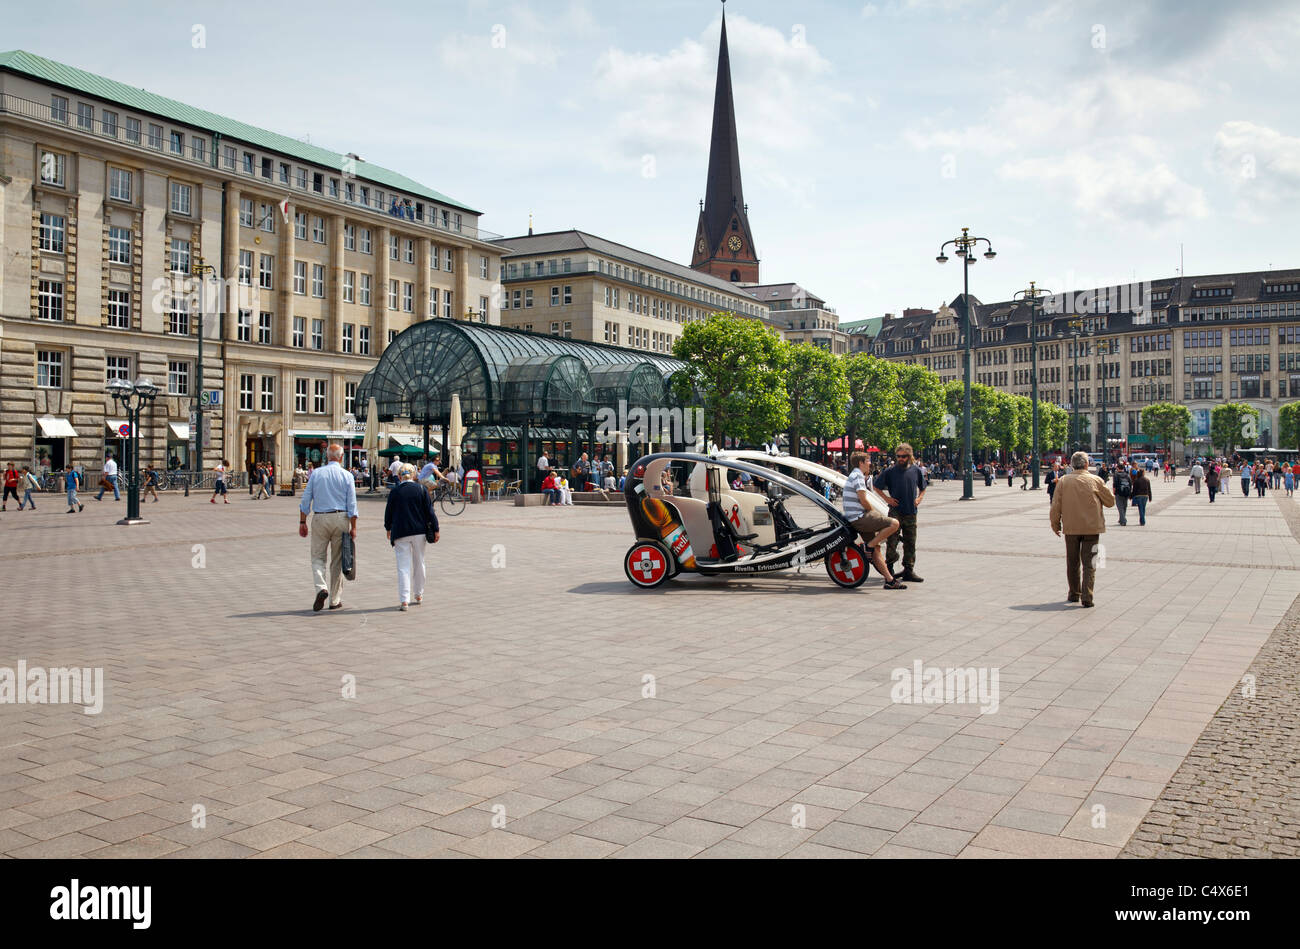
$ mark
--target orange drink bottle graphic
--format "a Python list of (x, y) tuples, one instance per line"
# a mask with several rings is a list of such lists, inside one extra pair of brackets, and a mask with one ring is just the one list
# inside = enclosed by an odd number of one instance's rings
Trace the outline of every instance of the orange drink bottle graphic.
[(670, 549), (681, 565), (687, 569), (693, 569), (697, 566), (690, 542), (681, 525), (676, 523), (671, 511), (663, 501), (653, 498), (642, 499), (643, 511), (649, 521), (659, 532), (659, 536)]

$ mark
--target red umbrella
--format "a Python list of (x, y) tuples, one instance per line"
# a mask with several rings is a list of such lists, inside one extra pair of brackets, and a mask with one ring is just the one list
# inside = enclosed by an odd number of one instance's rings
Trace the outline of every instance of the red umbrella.
[[(841, 438), (827, 444), (827, 451), (841, 452), (844, 450), (845, 442), (845, 438)], [(855, 450), (863, 450), (863, 443), (861, 439), (855, 439)]]

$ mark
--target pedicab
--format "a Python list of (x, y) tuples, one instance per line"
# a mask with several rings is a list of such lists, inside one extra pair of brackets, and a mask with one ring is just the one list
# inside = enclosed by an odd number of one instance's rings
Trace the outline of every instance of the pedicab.
[[(844, 589), (860, 587), (869, 575), (867, 551), (858, 543), (858, 534), (837, 506), (796, 476), (801, 473), (833, 483), (842, 490), (846, 479), (841, 473), (802, 459), (759, 452), (731, 451), (708, 455), (684, 452), (658, 453), (641, 458), (630, 468), (624, 493), (636, 541), (624, 555), (625, 576), (639, 589), (655, 589), (684, 572), (708, 576), (757, 575), (795, 569), (822, 561), (831, 582)], [(661, 482), (669, 465), (689, 466), (690, 496), (676, 496)], [(785, 501), (800, 498), (815, 508), (813, 524), (801, 510), (806, 525), (797, 524)], [(748, 474), (760, 492), (733, 488), (725, 480), (728, 470)], [(886, 502), (869, 492), (868, 499), (873, 508), (887, 514)]]

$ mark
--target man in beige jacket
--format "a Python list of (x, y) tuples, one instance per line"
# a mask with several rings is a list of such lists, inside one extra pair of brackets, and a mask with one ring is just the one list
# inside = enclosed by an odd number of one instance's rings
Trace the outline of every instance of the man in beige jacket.
[[(1115, 495), (1102, 479), (1088, 471), (1090, 457), (1084, 452), (1076, 452), (1071, 459), (1072, 472), (1057, 481), (1050, 511), (1051, 527), (1058, 537), (1064, 532), (1066, 541), (1069, 602), (1082, 602), (1083, 607), (1094, 606), (1095, 554), (1100, 534), (1106, 531), (1104, 507), (1115, 507)], [(1079, 576), (1082, 567), (1082, 584)]]

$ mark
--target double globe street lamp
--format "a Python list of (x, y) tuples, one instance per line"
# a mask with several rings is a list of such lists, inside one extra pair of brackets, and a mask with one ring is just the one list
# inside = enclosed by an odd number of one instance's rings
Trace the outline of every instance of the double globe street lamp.
[(1036, 283), (1031, 281), (1029, 289), (1018, 292), (1014, 297), (1029, 306), (1031, 319), (1030, 335), (1032, 359), (1031, 380), (1032, 424), (1032, 444), (1031, 455), (1032, 477), (1032, 490), (1040, 490), (1040, 469), (1041, 465), (1039, 453), (1040, 439), (1039, 433), (1038, 340), (1037, 323), (1044, 304), (1043, 298), (1052, 296), (1050, 291), (1036, 287)]
[(975, 253), (980, 242), (988, 246), (983, 256), (988, 260), (993, 260), (997, 255), (988, 239), (970, 236), (968, 228), (963, 227), (961, 236), (944, 243), (936, 259), (939, 264), (946, 264), (949, 259), (944, 252), (950, 245), (956, 248), (955, 255), (963, 259), (963, 284), (964, 388), (963, 431), (964, 445), (963, 451), (964, 485), (962, 500), (973, 500), (971, 380), (972, 338), (975, 322), (969, 295), (969, 267), (975, 263)]
[(135, 383), (119, 378), (107, 384), (106, 391), (126, 414), (129, 431), (125, 446), (128, 454), (127, 466), (127, 516), (116, 523), (123, 526), (132, 526), (149, 523), (140, 516), (139, 422), (142, 410), (156, 399), (160, 388), (148, 379), (141, 376)]

